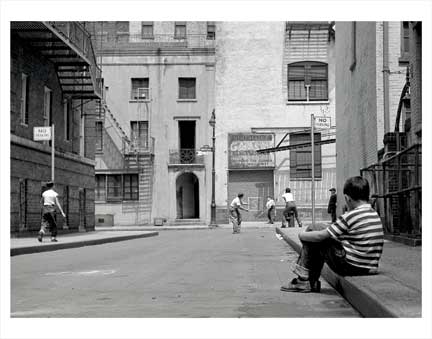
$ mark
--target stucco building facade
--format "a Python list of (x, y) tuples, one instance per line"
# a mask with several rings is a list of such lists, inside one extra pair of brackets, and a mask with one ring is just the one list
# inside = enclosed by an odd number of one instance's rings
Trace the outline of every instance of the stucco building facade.
[[(310, 147), (296, 148), (275, 153), (257, 154), (256, 150), (278, 146), (286, 146), (310, 142), (311, 115), (331, 117), (332, 129), (316, 131), (316, 139), (327, 140), (334, 139), (335, 117), (335, 58), (333, 29), (330, 22), (221, 22), (217, 24), (216, 73), (215, 79), (216, 137), (216, 198), (218, 222), (226, 222), (227, 206), (239, 192), (245, 193), (245, 202), (249, 203), (249, 212), (242, 213), (244, 220), (266, 220), (265, 204), (268, 195), (276, 197), (278, 215), (283, 209), (282, 193), (289, 186), (294, 193), (302, 218), (311, 218), (311, 156)], [(317, 218), (327, 219), (328, 189), (336, 184), (335, 143), (329, 143), (316, 146), (315, 175)]]
[(214, 24), (206, 22), (87, 22), (86, 27), (93, 35), (100, 66), (103, 72), (106, 97), (100, 119), (100, 146), (96, 153), (96, 222), (102, 225), (126, 225), (198, 223), (206, 223), (209, 218), (211, 178), (211, 153), (201, 153), (200, 148), (211, 143), (210, 127), (208, 123), (214, 104), (214, 77), (215, 67), (214, 44)]

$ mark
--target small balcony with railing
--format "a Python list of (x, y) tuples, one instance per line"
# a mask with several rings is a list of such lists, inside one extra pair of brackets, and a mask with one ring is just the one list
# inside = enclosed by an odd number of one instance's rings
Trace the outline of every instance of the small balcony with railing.
[(203, 154), (199, 154), (196, 149), (188, 149), (183, 148), (179, 149), (170, 149), (169, 152), (168, 167), (204, 167), (205, 160)]
[(192, 48), (215, 49), (215, 34), (188, 34), (179, 36), (174, 34), (133, 34), (126, 32), (118, 32), (116, 33), (96, 33), (93, 37), (95, 45), (98, 50), (124, 50), (135, 49), (152, 50), (160, 48), (174, 48), (187, 49)]

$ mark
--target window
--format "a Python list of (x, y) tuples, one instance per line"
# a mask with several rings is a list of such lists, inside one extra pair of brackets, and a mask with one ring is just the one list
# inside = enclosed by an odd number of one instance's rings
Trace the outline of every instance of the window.
[(153, 31), (153, 22), (142, 22), (141, 28), (142, 38), (143, 39), (152, 39), (154, 38)]
[(66, 99), (64, 99), (63, 102), (64, 124), (64, 137), (66, 141), (69, 141), (70, 139), (70, 108), (69, 101)]
[(288, 65), (288, 101), (323, 101), (328, 100), (328, 73), (327, 64), (319, 62), (297, 62)]
[(138, 200), (138, 175), (136, 174), (125, 174), (123, 177), (123, 200)]
[[(293, 149), (290, 150), (290, 175), (291, 179), (311, 179), (311, 160), (311, 148), (310, 144), (311, 142), (310, 133), (296, 133), (294, 134), (290, 134), (290, 145), (301, 144), (307, 144), (310, 146), (305, 146)], [(316, 144), (314, 148), (315, 158), (315, 178), (322, 178), (321, 161), (321, 146)], [(315, 141), (321, 141), (321, 133), (315, 133), (314, 138)]]
[(131, 100), (145, 100), (149, 99), (149, 78), (132, 78), (131, 81), (132, 86), (131, 93)]
[(135, 149), (147, 149), (148, 147), (148, 122), (146, 121), (132, 121), (130, 122), (131, 126), (131, 140), (132, 144)]
[(196, 79), (194, 78), (179, 78), (179, 99), (196, 99)]
[(409, 46), (410, 42), (409, 35), (409, 22), (404, 20), (401, 24), (401, 55), (399, 61), (402, 62), (409, 62)]
[(105, 201), (106, 199), (106, 175), (104, 174), (96, 174), (95, 176), (96, 180), (95, 191), (95, 200), (98, 201)]
[(106, 201), (110, 202), (117, 201), (124, 201), (139, 200), (139, 180), (138, 174), (96, 174), (95, 177), (96, 182), (95, 185), (95, 201)]
[(107, 201), (118, 201), (122, 200), (122, 189), (121, 184), (122, 180), (121, 179), (121, 175), (107, 175)]
[(97, 121), (95, 122), (96, 136), (95, 147), (95, 151), (102, 151), (103, 149), (103, 122), (101, 121)]
[(215, 22), (207, 22), (207, 40), (215, 40), (215, 36), (216, 30)]
[(356, 21), (352, 22), (351, 37), (352, 44), (351, 45), (351, 64), (349, 68), (351, 72), (352, 71), (353, 71), (356, 65), (356, 61), (357, 45), (356, 34), (357, 36), (356, 29)]
[(21, 117), (21, 123), (25, 125), (28, 125), (28, 102), (29, 84), (28, 75), (27, 75), (23, 73), (21, 75), (21, 105), (20, 109)]
[(45, 86), (44, 89), (44, 109), (43, 114), (44, 126), (51, 126), (52, 122), (51, 119), (51, 110), (52, 98), (51, 93), (53, 92), (49, 88)]
[(175, 22), (175, 29), (174, 38), (177, 39), (185, 39), (186, 37), (186, 22)]

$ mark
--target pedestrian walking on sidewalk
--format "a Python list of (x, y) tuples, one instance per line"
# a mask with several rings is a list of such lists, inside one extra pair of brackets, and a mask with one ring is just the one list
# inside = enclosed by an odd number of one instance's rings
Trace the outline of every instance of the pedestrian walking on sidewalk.
[(66, 217), (58, 200), (58, 194), (53, 190), (54, 184), (53, 182), (48, 182), (46, 185), (47, 189), (42, 195), (41, 199), (42, 211), (42, 215), (41, 228), (38, 235), (38, 241), (42, 242), (44, 236), (48, 229), (51, 233), (51, 242), (57, 242), (56, 206), (57, 206), (61, 213), (64, 218)]
[(268, 196), (267, 199), (266, 208), (267, 210), (268, 224), (273, 224), (273, 216), (275, 208), (275, 203), (274, 199), (270, 196)]
[(286, 187), (285, 192), (282, 196), (283, 199), (285, 203), (285, 208), (283, 212), (282, 227), (283, 228), (285, 228), (287, 224), (290, 217), (290, 214), (293, 213), (296, 219), (299, 226), (300, 227), (302, 227), (302, 224), (298, 216), (297, 206), (296, 205), (293, 193), (291, 193), (291, 189)]
[(379, 216), (369, 203), (369, 184), (367, 180), (357, 175), (346, 180), (343, 191), (348, 211), (339, 217), (337, 221), (327, 227), (319, 225), (311, 225), (298, 235), (303, 245), (298, 259), (294, 266), (293, 272), (299, 277), (293, 279), (289, 284), (281, 287), (281, 291), (298, 292), (320, 292), (320, 283), (319, 278), (325, 261), (335, 273), (345, 276), (377, 274), (379, 261), (383, 250), (383, 226)]
[(241, 216), (240, 209), (247, 211), (249, 210), (245, 208), (241, 205), (248, 205), (242, 201), (244, 195), (243, 193), (239, 193), (237, 197), (233, 199), (230, 205), (229, 211), (230, 213), (230, 218), (233, 224), (233, 234), (241, 233), (240, 232), (240, 227), (242, 219)]
[(331, 214), (331, 221), (333, 224), (336, 220), (336, 216), (337, 198), (336, 190), (335, 188), (331, 188), (329, 191), (331, 192), (331, 195), (329, 199), (328, 206), (328, 213)]

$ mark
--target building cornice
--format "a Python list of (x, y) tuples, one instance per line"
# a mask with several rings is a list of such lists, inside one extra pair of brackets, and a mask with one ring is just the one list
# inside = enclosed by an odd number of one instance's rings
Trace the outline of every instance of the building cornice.
[[(11, 144), (15, 144), (24, 147), (44, 153), (51, 154), (51, 147), (39, 143), (13, 134), (10, 134), (10, 140)], [(82, 163), (83, 164), (91, 166), (95, 166), (95, 162), (94, 160), (77, 155), (76, 154), (63, 152), (56, 150), (54, 155), (70, 160)]]

